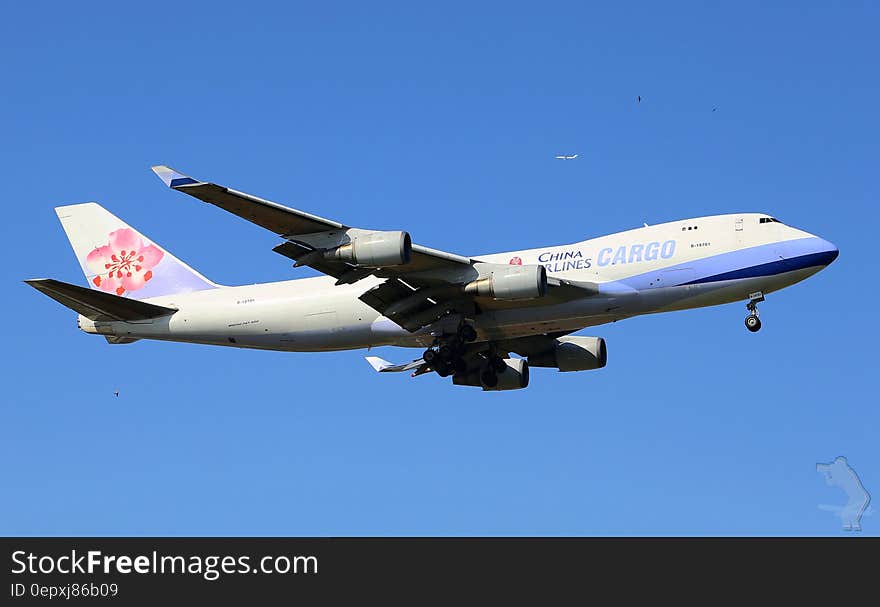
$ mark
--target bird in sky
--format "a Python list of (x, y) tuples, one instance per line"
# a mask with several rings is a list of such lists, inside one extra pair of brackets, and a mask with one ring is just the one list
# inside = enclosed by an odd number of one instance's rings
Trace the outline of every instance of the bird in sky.
[(572, 160), (577, 158), (579, 154), (575, 154), (573, 155), (559, 155), (555, 156), (555, 159)]
[(712, 112), (715, 112), (717, 109), (717, 107), (713, 107)]
[(115, 397), (118, 397), (119, 396), (119, 392), (120, 391), (116, 390), (114, 392)]
[(637, 97), (637, 103), (640, 103), (641, 101), (641, 97), (639, 94)]

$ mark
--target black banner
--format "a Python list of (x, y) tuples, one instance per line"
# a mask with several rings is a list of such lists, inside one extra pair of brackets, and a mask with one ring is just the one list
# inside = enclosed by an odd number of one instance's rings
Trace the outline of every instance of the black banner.
[(863, 584), (870, 588), (878, 544), (876, 539), (672, 539), (502, 538), (0, 538), (4, 554), (4, 606), (37, 602), (122, 605), (190, 602), (222, 604), (288, 604), (302, 600), (326, 602), (396, 599), (415, 604), (439, 599), (470, 603), (479, 598), (495, 601), (530, 598), (544, 605), (549, 600), (613, 596), (619, 600), (691, 595), (704, 598), (737, 595), (751, 599), (775, 591), (787, 598), (806, 592), (811, 599), (825, 592), (842, 599)]

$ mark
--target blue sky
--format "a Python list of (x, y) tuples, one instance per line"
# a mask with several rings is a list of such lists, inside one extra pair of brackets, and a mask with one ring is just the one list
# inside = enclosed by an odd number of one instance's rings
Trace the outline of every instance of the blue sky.
[[(447, 3), (419, 7), (409, 3), (238, 3), (226, 7), (213, 3), (161, 7), (120, 3), (9, 7), (0, 26), (3, 195), (2, 272), (6, 344), (0, 415), (0, 534), (75, 535), (841, 534), (839, 522), (818, 505), (844, 503), (843, 493), (824, 484), (814, 465), (843, 454), (880, 500), (876, 355), (878, 146), (877, 7), (871, 3), (819, 4), (746, 2), (713, 9), (701, 3)], [(60, 204), (96, 200), (208, 276), (228, 285), (308, 276), (271, 251), (278, 238), (246, 222), (164, 188), (148, 167), (158, 163), (357, 226), (409, 230), (419, 243), (468, 255), (565, 243), (641, 225), (703, 214), (761, 210), (837, 243), (842, 255), (830, 268), (762, 303), (763, 331), (748, 334), (743, 304), (634, 319), (585, 332), (607, 338), (610, 364), (602, 371), (566, 374), (536, 369), (528, 390), (493, 394), (453, 386), (437, 377), (376, 376), (359, 353), (292, 354), (145, 342), (117, 347), (77, 331), (73, 314), (19, 281), (44, 275), (83, 284), (81, 273), (51, 209)], [(418, 352), (385, 348), (379, 355), (406, 361)], [(877, 534), (880, 518), (867, 515), (863, 534)], [(577, 152), (577, 162), (553, 161), (554, 154)]]

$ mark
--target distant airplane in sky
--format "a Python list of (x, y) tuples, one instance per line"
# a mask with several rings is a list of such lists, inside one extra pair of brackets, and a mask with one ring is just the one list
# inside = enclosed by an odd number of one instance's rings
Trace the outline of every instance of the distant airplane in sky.
[(555, 156), (555, 159), (559, 159), (568, 160), (576, 159), (578, 157), (578, 153), (573, 155), (559, 155)]
[[(392, 364), (372, 355), (366, 360), (380, 372), (412, 371), (413, 376), (434, 372), (458, 384), (495, 391), (527, 387), (530, 367), (547, 367), (565, 371), (594, 370), (606, 365), (606, 344), (602, 337), (570, 335), (582, 329), (637, 316), (748, 300), (745, 324), (752, 333), (761, 328), (757, 307), (767, 294), (806, 279), (835, 260), (839, 251), (832, 243), (761, 213), (742, 213), (694, 218), (642, 227), (565, 245), (483, 255), (465, 256), (414, 244), (407, 232), (356, 228), (212, 183), (199, 181), (162, 165), (152, 168), (167, 186), (242, 217), (282, 237), (273, 251), (327, 276), (240, 286), (222, 286), (210, 280), (94, 202), (55, 208), (88, 282), (88, 288), (51, 279), (32, 279), (25, 282), (78, 313), (78, 327), (86, 333), (102, 335), (113, 345), (151, 339), (282, 351), (328, 351), (390, 346), (423, 348), (422, 356), (407, 364)], [(651, 347), (673, 357), (662, 343)], [(444, 229), (457, 229), (454, 221)]]

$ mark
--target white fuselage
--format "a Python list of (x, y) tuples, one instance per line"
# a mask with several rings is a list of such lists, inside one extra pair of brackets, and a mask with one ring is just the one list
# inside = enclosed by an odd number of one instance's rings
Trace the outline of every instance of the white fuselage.
[[(503, 309), (480, 313), (474, 319), (479, 341), (570, 331), (638, 315), (713, 305), (747, 299), (752, 292), (768, 293), (801, 281), (826, 266), (838, 253), (831, 243), (758, 213), (703, 217), (638, 228), (569, 245), (476, 256), (476, 260), (494, 263), (544, 264), (552, 277), (599, 284), (599, 293), (559, 304), (536, 305), (532, 302), (506, 302)], [(209, 289), (145, 300), (179, 310), (169, 317), (135, 322), (95, 322), (79, 317), (80, 327), (86, 332), (126, 338), (142, 338), (287, 351), (329, 351), (386, 345), (428, 347), (434, 339), (428, 331), (409, 333), (357, 298), (382, 280), (370, 277), (349, 285), (335, 286), (333, 277), (319, 277), (271, 283)]]

